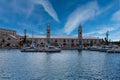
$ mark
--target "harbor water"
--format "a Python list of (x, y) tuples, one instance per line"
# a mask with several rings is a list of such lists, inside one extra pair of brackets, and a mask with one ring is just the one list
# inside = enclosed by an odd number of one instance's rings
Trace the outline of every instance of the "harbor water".
[(36, 52), (20, 52), (20, 50), (16, 49), (0, 49), (0, 80), (120, 80), (120, 54), (107, 53), (103, 52), (91, 51), (84, 50), (80, 51), (76, 50), (62, 50), (61, 52), (55, 53)]

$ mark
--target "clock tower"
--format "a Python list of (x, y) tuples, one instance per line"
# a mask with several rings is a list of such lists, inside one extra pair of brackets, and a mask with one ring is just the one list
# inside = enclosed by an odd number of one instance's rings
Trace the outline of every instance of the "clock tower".
[(47, 25), (46, 34), (47, 42), (47, 46), (51, 45), (50, 44), (50, 24)]
[(79, 46), (82, 46), (82, 28), (81, 23), (78, 28), (78, 34)]

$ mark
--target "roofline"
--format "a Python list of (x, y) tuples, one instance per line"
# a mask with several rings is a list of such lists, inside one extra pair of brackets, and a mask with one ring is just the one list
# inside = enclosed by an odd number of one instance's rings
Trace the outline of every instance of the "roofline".
[(0, 28), (1, 30), (12, 31), (17, 32), (14, 30), (6, 29), (4, 28)]
[[(74, 37), (64, 36), (52, 36), (49, 38), (54, 39), (78, 39), (78, 37)], [(95, 37), (89, 37), (85, 36), (81, 39), (101, 39), (103, 38)], [(44, 36), (34, 36), (33, 38), (39, 39), (40, 37), (42, 39), (46, 39), (48, 37)], [(27, 36), (29, 37), (26, 38), (32, 38), (32, 37)]]

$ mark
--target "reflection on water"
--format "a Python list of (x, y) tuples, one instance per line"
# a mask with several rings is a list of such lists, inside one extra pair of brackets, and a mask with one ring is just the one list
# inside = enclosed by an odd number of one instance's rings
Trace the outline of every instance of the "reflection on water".
[(38, 52), (22, 53), (18, 50), (9, 50), (1, 49), (0, 52), (0, 80), (77, 80), (92, 80), (96, 79), (101, 80), (101, 79), (106, 80), (120, 80), (120, 54), (111, 54), (99, 52), (90, 51), (86, 51), (68, 50), (64, 50), (60, 53), (44, 53)]

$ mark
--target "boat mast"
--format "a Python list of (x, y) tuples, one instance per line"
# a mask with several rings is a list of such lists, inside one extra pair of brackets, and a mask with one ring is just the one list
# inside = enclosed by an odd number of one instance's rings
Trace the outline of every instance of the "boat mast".
[(33, 44), (33, 29), (32, 31), (32, 46)]

